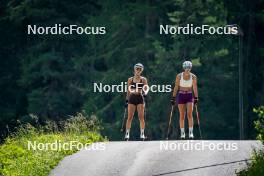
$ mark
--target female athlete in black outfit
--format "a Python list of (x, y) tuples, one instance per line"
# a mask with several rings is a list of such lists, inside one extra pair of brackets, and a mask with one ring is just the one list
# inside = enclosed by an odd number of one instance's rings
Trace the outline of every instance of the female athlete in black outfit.
[(137, 110), (140, 122), (140, 138), (144, 140), (145, 138), (144, 131), (145, 127), (144, 114), (145, 104), (144, 100), (147, 94), (148, 86), (147, 80), (145, 77), (141, 76), (142, 70), (143, 72), (144, 66), (140, 63), (139, 63), (134, 66), (134, 76), (130, 78), (129, 78), (127, 83), (128, 87), (125, 106), (129, 107), (128, 108), (128, 116), (126, 124), (126, 130), (125, 139), (128, 140), (129, 138), (129, 134), (131, 126), (131, 124), (134, 114), (135, 110)]

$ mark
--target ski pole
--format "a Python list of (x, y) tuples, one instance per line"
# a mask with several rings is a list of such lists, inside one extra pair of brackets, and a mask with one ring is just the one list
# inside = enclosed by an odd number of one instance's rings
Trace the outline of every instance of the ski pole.
[(169, 119), (168, 129), (167, 132), (167, 138), (166, 138), (168, 141), (170, 129), (172, 118), (173, 113), (174, 109), (174, 105), (172, 105), (170, 114)]
[[(144, 104), (144, 116), (145, 130), (145, 136), (146, 135), (146, 102)], [(146, 138), (142, 140), (144, 141), (148, 136), (147, 136), (144, 137)]]
[(144, 100), (144, 121), (146, 121), (146, 97)]
[[(146, 135), (146, 111), (147, 113), (146, 109), (146, 105), (147, 101), (146, 95), (141, 95), (143, 96), (144, 106), (143, 104), (144, 108), (144, 116), (145, 130), (145, 136)], [(144, 137), (146, 138), (142, 140), (144, 141), (148, 136), (147, 136)]]
[(202, 135), (200, 125), (200, 120), (198, 110), (197, 104), (195, 105), (196, 113), (197, 121), (199, 129), (200, 137), (200, 139), (202, 139)]
[(124, 131), (124, 127), (125, 123), (126, 115), (127, 108), (126, 107), (123, 115), (123, 119), (121, 129), (120, 131), (123, 132)]

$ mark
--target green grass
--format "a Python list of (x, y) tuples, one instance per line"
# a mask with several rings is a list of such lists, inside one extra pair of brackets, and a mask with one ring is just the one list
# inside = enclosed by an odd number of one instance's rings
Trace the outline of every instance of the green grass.
[(0, 146), (0, 175), (7, 176), (47, 176), (52, 169), (66, 156), (74, 153), (77, 151), (77, 147), (73, 147), (72, 150), (52, 150), (49, 147), (48, 150), (38, 150), (28, 149), (28, 141), (36, 142), (37, 144), (42, 143), (53, 143), (57, 141), (62, 144), (65, 143), (70, 143), (70, 141), (77, 141), (83, 144), (90, 144), (97, 141), (101, 141), (105, 140), (98, 132), (98, 125), (94, 119), (88, 119), (81, 114), (78, 114), (77, 116), (70, 119), (63, 123), (63, 127), (62, 130), (57, 130), (57, 127), (51, 122), (47, 123), (47, 125), (36, 128), (29, 124), (21, 125), (17, 130), (17, 132), (7, 137), (3, 145)]

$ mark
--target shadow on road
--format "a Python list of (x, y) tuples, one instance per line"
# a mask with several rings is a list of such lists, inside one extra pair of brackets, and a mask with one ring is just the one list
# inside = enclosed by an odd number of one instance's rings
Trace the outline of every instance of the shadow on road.
[(253, 159), (245, 159), (243, 160), (234, 161), (222, 163), (209, 165), (205, 166), (197, 167), (186, 169), (174, 171), (163, 173), (152, 175), (153, 176), (159, 176), (172, 174), (182, 172), (190, 171), (200, 169), (212, 167), (231, 164), (242, 162), (246, 162), (247, 165), (249, 163), (247, 162)]

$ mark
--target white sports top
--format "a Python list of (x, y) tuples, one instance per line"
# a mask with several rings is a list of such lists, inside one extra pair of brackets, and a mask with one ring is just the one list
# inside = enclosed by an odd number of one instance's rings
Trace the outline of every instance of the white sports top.
[(181, 74), (180, 83), (180, 87), (192, 87), (193, 80), (193, 76), (194, 75), (190, 74), (190, 79), (188, 80), (184, 80), (183, 77), (183, 71)]

